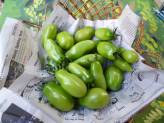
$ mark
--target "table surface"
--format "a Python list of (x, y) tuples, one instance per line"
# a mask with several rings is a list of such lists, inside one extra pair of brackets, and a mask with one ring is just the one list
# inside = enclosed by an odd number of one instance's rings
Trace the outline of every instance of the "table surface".
[[(135, 42), (133, 45), (134, 49), (139, 49), (140, 53), (146, 60), (147, 64), (160, 69), (164, 69), (164, 43), (163, 41), (164, 37), (163, 32), (164, 26), (164, 22), (158, 18), (155, 14), (153, 10), (155, 9), (159, 9), (159, 5), (161, 0), (144, 0), (146, 1), (138, 0), (113, 0), (113, 2), (118, 8), (118, 6), (122, 8), (128, 3), (133, 10), (144, 19), (143, 20), (144, 25), (141, 25), (141, 28), (145, 28), (143, 32), (138, 31), (138, 33)], [(0, 10), (1, 10), (0, 15), (1, 13), (0, 20), (0, 26), (1, 28), (4, 22), (4, 21), (7, 16), (12, 17), (19, 19), (25, 20), (29, 22), (35, 23), (39, 26), (51, 12), (52, 10), (52, 4), (53, 0), (21, 0), (6, 0), (3, 6), (3, 8), (1, 2), (0, 5), (1, 5)], [(163, 123), (164, 119), (164, 95), (163, 93), (160, 97), (153, 101), (139, 112), (133, 116), (131, 120), (128, 122), (137, 123), (149, 123), (153, 122), (158, 123)], [(140, 36), (140, 33), (144, 33), (144, 35), (141, 40)], [(46, 8), (46, 14), (45, 11), (45, 6)]]

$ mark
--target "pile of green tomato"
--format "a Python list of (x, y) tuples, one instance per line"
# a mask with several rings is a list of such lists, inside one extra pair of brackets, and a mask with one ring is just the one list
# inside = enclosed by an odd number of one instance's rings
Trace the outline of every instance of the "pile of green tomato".
[[(66, 31), (58, 32), (57, 26), (54, 24), (50, 24), (43, 30), (42, 37), (42, 45), (48, 56), (50, 62), (50, 66), (53, 67), (56, 65), (61, 67), (53, 71), (54, 79), (47, 82), (46, 83), (43, 88), (43, 93), (44, 95), (52, 106), (61, 111), (68, 111), (72, 110), (75, 106), (82, 106), (86, 107), (90, 109), (100, 109), (105, 107), (110, 103), (111, 99), (109, 91), (117, 91), (121, 89), (122, 83), (124, 79), (124, 72), (132, 72), (132, 64), (138, 61), (138, 55), (134, 51), (125, 49), (121, 47), (118, 47), (111, 42), (116, 39), (117, 35), (114, 32), (107, 28), (99, 28), (95, 30), (93, 27), (87, 26), (80, 29), (76, 31), (74, 35), (72, 35)], [(63, 65), (61, 64), (67, 60), (67, 64)], [(96, 40), (92, 39), (96, 36)], [(103, 67), (105, 63), (107, 67)], [(107, 64), (107, 63), (111, 62), (108, 66)]]

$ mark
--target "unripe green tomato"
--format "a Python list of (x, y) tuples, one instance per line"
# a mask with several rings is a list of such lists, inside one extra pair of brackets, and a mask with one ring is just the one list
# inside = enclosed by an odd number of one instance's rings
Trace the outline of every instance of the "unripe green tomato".
[(92, 76), (91, 76), (89, 71), (80, 65), (76, 63), (72, 62), (73, 63), (69, 63), (68, 68), (68, 70), (72, 73), (76, 75), (80, 78), (87, 84), (88, 83), (92, 83), (93, 81), (93, 80)]
[(103, 73), (103, 69), (101, 63), (98, 61), (94, 61), (96, 62), (91, 63), (90, 71), (92, 76), (93, 76), (95, 85), (95, 87), (101, 88), (105, 90), (106, 90), (107, 86), (106, 87), (106, 82), (105, 77)]
[(127, 51), (122, 52), (122, 54), (121, 54), (124, 59), (129, 63), (132, 64), (138, 61), (139, 59), (137, 53), (133, 52), (135, 51), (129, 50), (125, 50)]
[(118, 49), (115, 45), (110, 42), (99, 42), (97, 46), (97, 49), (98, 53), (109, 60), (115, 60), (115, 56), (114, 55), (117, 51)]
[(57, 39), (57, 43), (58, 43), (60, 47), (66, 50), (70, 49), (74, 44), (74, 41), (73, 36), (68, 32), (64, 31), (59, 33), (58, 32), (56, 39)]
[(106, 71), (105, 74), (105, 76), (108, 88), (109, 89), (113, 91), (117, 91), (121, 88), (123, 79), (123, 75), (120, 69), (114, 66), (109, 66)]
[(122, 47), (119, 47), (118, 50), (118, 51), (121, 55), (125, 50), (126, 52), (126, 49)]
[(94, 31), (95, 32), (93, 27), (89, 26), (87, 26), (85, 27), (80, 29), (76, 32), (74, 37), (75, 37), (76, 42), (79, 42), (85, 40), (91, 40), (94, 35)]
[(51, 39), (45, 39), (44, 42), (44, 48), (46, 52), (50, 58), (51, 59), (57, 64), (58, 64), (62, 63), (65, 57), (64, 58), (63, 50)]
[[(44, 41), (44, 40), (49, 39), (55, 40), (55, 39), (57, 32), (57, 26), (54, 24), (50, 24), (43, 30), (42, 35), (42, 46)], [(44, 47), (44, 46), (43, 45), (43, 47)]]
[(123, 71), (131, 72), (133, 70), (131, 65), (124, 60), (120, 58), (117, 58), (114, 62), (115, 66), (116, 66)]
[(102, 65), (103, 64), (105, 60), (104, 57), (100, 56), (102, 55), (96, 54), (88, 54), (86, 55), (85, 55), (75, 60), (74, 62), (81, 65), (85, 67), (90, 67), (90, 64), (95, 61), (99, 61)]
[(98, 39), (106, 41), (104, 40), (114, 40), (116, 37), (114, 33), (114, 31), (113, 33), (110, 29), (106, 28), (98, 28), (97, 30), (96, 28), (95, 35)]
[(56, 84), (54, 83), (56, 82), (47, 82), (49, 83), (45, 85), (43, 89), (43, 93), (47, 98), (49, 103), (53, 105), (56, 108), (62, 111), (70, 111), (74, 106), (74, 101), (72, 97), (65, 91), (64, 91), (62, 87)]
[(83, 80), (82, 80), (77, 76), (71, 73), (70, 73), (63, 69), (59, 69), (61, 70), (58, 70), (55, 74), (56, 79), (58, 80), (64, 90), (72, 96), (75, 97), (79, 98), (85, 96), (86, 92), (87, 92), (87, 88)]
[(110, 95), (103, 89), (99, 88), (92, 88), (87, 92), (86, 96), (83, 97), (79, 99), (80, 105), (84, 106), (90, 109), (99, 109), (103, 108), (108, 105), (111, 99)]
[(76, 44), (70, 49), (65, 53), (66, 58), (68, 58), (70, 60), (74, 60), (80, 57), (94, 49), (96, 46), (96, 42), (95, 42), (91, 40), (87, 40), (79, 42)]

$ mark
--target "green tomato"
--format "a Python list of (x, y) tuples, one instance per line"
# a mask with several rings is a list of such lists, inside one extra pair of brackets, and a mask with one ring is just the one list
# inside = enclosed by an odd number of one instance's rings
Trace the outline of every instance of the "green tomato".
[(113, 33), (110, 29), (106, 28), (98, 28), (100, 29), (96, 29), (95, 34), (96, 37), (101, 40), (114, 40), (116, 37), (114, 33), (114, 31)]
[(60, 47), (66, 50), (70, 49), (74, 44), (74, 40), (73, 36), (68, 32), (64, 31), (59, 33), (58, 33), (56, 38), (58, 43)]
[(93, 27), (89, 26), (87, 26), (85, 27), (80, 29), (76, 32), (74, 37), (75, 37), (76, 42), (79, 42), (84, 40), (88, 40), (92, 39), (93, 35), (94, 37), (94, 32), (95, 32)]
[(87, 88), (84, 82), (79, 77), (75, 75), (70, 73), (63, 69), (59, 70), (55, 73), (56, 80), (57, 79), (59, 81), (63, 89), (72, 96), (74, 97), (78, 97), (77, 98), (85, 96), (86, 92), (87, 92)]
[(71, 49), (67, 51), (65, 55), (67, 59), (68, 58), (70, 60), (74, 60), (80, 57), (94, 49), (96, 46), (96, 42), (95, 42), (91, 40), (84, 40), (86, 41), (82, 41), (74, 45)]
[(80, 105), (84, 106), (91, 109), (99, 109), (103, 108), (108, 105), (111, 99), (110, 95), (108, 95), (108, 94), (104, 89), (98, 88), (93, 88), (89, 90), (85, 97), (83, 97), (79, 99)]
[(98, 42), (97, 49), (98, 53), (109, 60), (115, 60), (114, 52), (115, 53), (116, 53), (118, 48), (113, 44), (110, 42), (100, 42), (99, 44)]
[(47, 70), (48, 73), (53, 74), (55, 74), (53, 73), (57, 70), (55, 69), (59, 69), (57, 68), (58, 66), (55, 61), (49, 58), (47, 58), (46, 62), (46, 66), (42, 66)]
[(89, 54), (85, 55), (81, 57), (74, 61), (76, 63), (81, 65), (85, 67), (89, 67), (92, 62), (97, 61), (98, 61), (102, 64), (103, 64), (105, 59), (100, 55), (98, 54)]
[(130, 64), (129, 64), (124, 60), (120, 58), (119, 58), (115, 60), (114, 63), (117, 67), (123, 71), (131, 72), (133, 70)]
[(124, 52), (125, 50), (126, 52), (126, 49), (122, 47), (120, 47), (119, 46), (118, 51), (120, 54)]
[(56, 108), (62, 111), (70, 111), (74, 106), (74, 101), (72, 97), (67, 93), (64, 91), (62, 87), (56, 84), (54, 83), (56, 82), (47, 82), (49, 83), (45, 85), (43, 89), (43, 93), (47, 98), (49, 103), (53, 105)]
[(129, 50), (125, 50), (127, 51), (122, 52), (121, 56), (122, 54), (122, 56), (127, 62), (132, 64), (138, 61), (139, 58), (138, 57), (137, 53), (133, 52), (135, 51)]
[(106, 71), (105, 74), (105, 76), (108, 88), (109, 89), (113, 91), (117, 91), (121, 88), (123, 79), (123, 75), (120, 69), (114, 66), (109, 66)]
[(69, 63), (68, 68), (68, 70), (72, 73), (76, 75), (80, 78), (86, 83), (92, 83), (93, 81), (93, 79), (88, 70), (87, 70), (83, 67), (76, 63), (75, 63), (71, 62), (73, 63)]
[(56, 64), (58, 64), (62, 63), (64, 59), (64, 55), (62, 49), (51, 39), (46, 39), (44, 42), (44, 48), (51, 60), (52, 58), (53, 62), (54, 60)]
[(42, 35), (42, 43), (43, 47), (45, 46), (43, 45), (44, 43), (43, 44), (44, 40), (49, 39), (50, 39), (54, 40), (56, 36), (57, 32), (57, 26), (53, 24), (50, 24), (43, 30)]
[(96, 62), (91, 63), (91, 66), (90, 71), (94, 79), (95, 85), (96, 87), (101, 88), (105, 90), (106, 90), (107, 86), (106, 88), (106, 81), (104, 76), (102, 67), (100, 62), (98, 61), (94, 61)]

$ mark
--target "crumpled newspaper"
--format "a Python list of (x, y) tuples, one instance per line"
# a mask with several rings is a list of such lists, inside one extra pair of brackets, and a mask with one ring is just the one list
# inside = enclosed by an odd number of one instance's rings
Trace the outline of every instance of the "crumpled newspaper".
[[(90, 110), (86, 108), (81, 107), (70, 112), (60, 112), (49, 105), (44, 99), (42, 93), (40, 89), (43, 83), (42, 83), (46, 78), (50, 78), (49, 74), (45, 70), (41, 70), (41, 66), (38, 57), (37, 53), (39, 52), (39, 57), (45, 60), (46, 54), (40, 43), (40, 37), (42, 30), (38, 33), (37, 38), (38, 42), (34, 41), (32, 45), (32, 54), (29, 60), (24, 66), (24, 70), (23, 74), (16, 79), (10, 86), (9, 89), (17, 93), (28, 100), (35, 105), (48, 114), (58, 123), (79, 123), (83, 122), (88, 123), (104, 123), (123, 122), (127, 120), (131, 116), (138, 111), (144, 106), (164, 92), (164, 72), (159, 70), (154, 69), (142, 63), (141, 60), (144, 58), (140, 57), (140, 61), (133, 66), (133, 72), (125, 74), (125, 79), (123, 83), (123, 87), (120, 91), (111, 93), (112, 97), (112, 102), (106, 108), (99, 110)], [(111, 29), (118, 28), (117, 31), (121, 36), (114, 42), (116, 45), (120, 45), (129, 49), (132, 49), (131, 46), (135, 38), (137, 28), (139, 24), (140, 19), (127, 5), (124, 9), (121, 15), (118, 19), (108, 20), (99, 20), (93, 21), (81, 19), (76, 20), (67, 13), (64, 9), (57, 5), (56, 5), (50, 17), (43, 25), (43, 29), (47, 24), (52, 23), (57, 24), (60, 30), (66, 30), (73, 34), (78, 28), (87, 25), (93, 26), (96, 28), (103, 27), (107, 27)], [(18, 30), (16, 31), (19, 35), (21, 28), (19, 30), (12, 27), (14, 27), (13, 25), (10, 29), (6, 29), (6, 31), (11, 30)], [(19, 23), (20, 27), (24, 27), (24, 25)], [(11, 23), (6, 23), (7, 26)]]
[(12, 92), (12, 91), (5, 88), (4, 88), (0, 90), (0, 99), (1, 97), (0, 104), (0, 123), (32, 123), (30, 122), (35, 123), (52, 123), (54, 122), (52, 118), (50, 117), (45, 113), (39, 109), (35, 106), (29, 103), (29, 102), (22, 98), (18, 95)]

